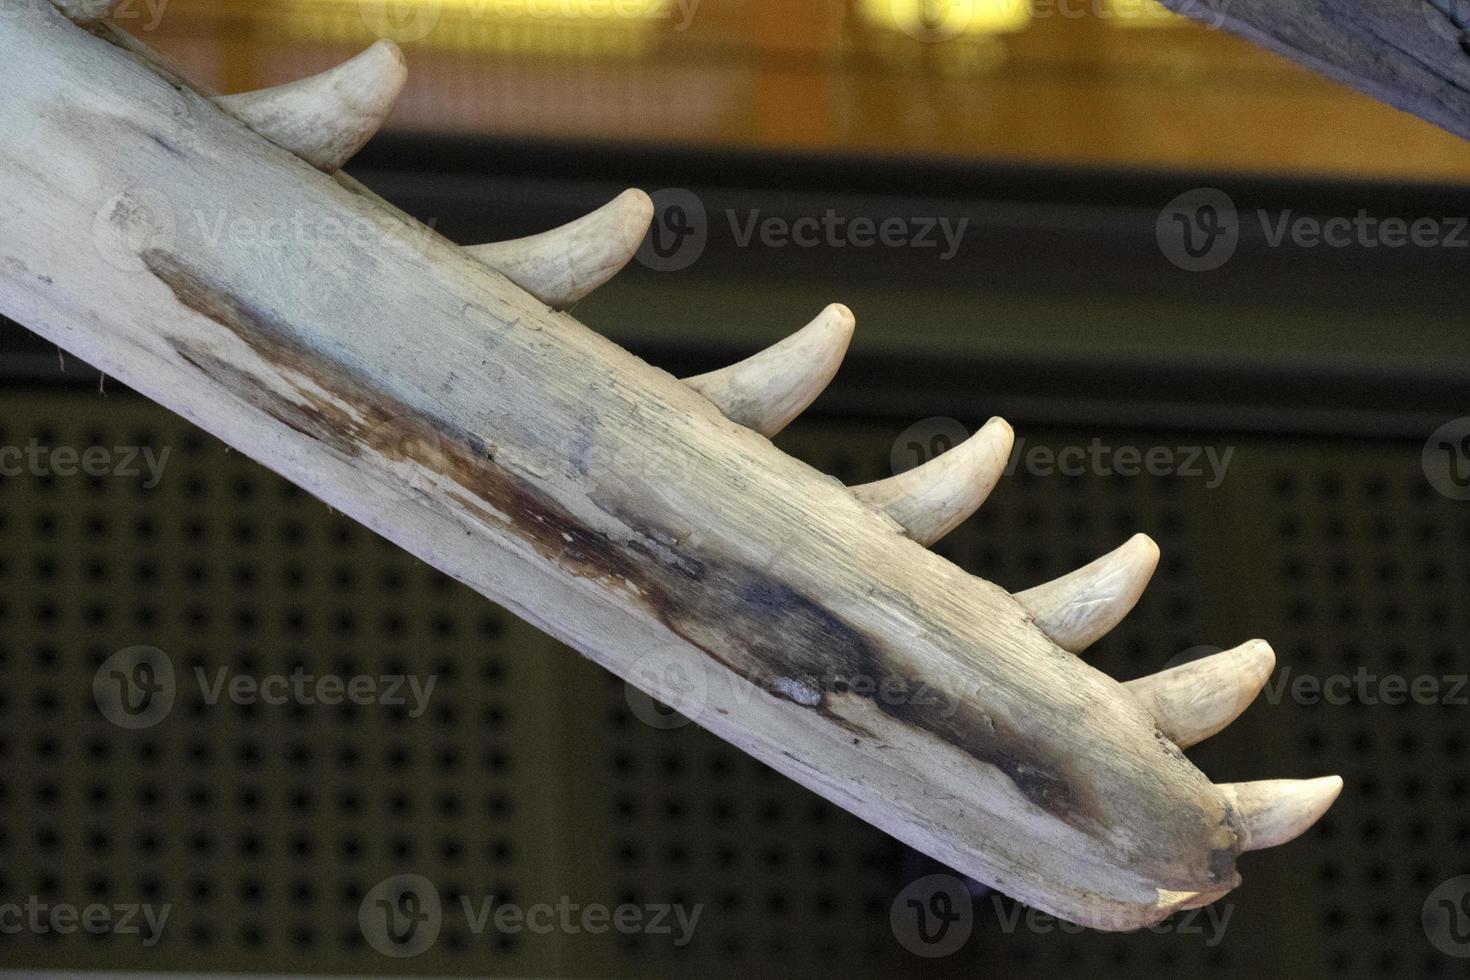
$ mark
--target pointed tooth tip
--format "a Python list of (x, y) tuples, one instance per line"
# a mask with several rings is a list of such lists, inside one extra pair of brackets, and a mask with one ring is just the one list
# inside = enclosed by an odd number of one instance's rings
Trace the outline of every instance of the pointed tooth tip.
[(378, 61), (388, 70), (383, 73), (385, 77), (391, 77), (395, 82), (392, 94), (394, 100), (407, 82), (408, 66), (406, 55), (397, 43), (389, 39), (380, 39), (357, 56), (357, 60), (367, 60)]
[(990, 442), (1004, 447), (1005, 456), (1009, 457), (1010, 452), (1014, 445), (1015, 435), (1013, 427), (1004, 419), (998, 416), (990, 418), (971, 439), (972, 441), (983, 436), (986, 442)]
[(623, 207), (640, 220), (645, 226), (652, 221), (655, 213), (656, 207), (650, 195), (638, 188), (629, 188), (621, 193), (616, 200)]
[(407, 62), (406, 57), (401, 47), (394, 40), (383, 38), (373, 43), (364, 53), (375, 52), (387, 55), (399, 64), (406, 68)]
[(1122, 547), (1135, 554), (1140, 563), (1147, 561), (1155, 571), (1161, 558), (1161, 550), (1158, 544), (1147, 534), (1140, 532), (1134, 534)]
[(1062, 577), (1016, 594), (1015, 598), (1031, 613), (1037, 625), (1057, 645), (1073, 653), (1081, 653), (1117, 626), (1139, 601), (1156, 571), (1160, 556), (1159, 547), (1145, 534), (1136, 534), (1117, 549)]
[(708, 398), (729, 419), (771, 439), (818, 397), (839, 370), (853, 335), (854, 319), (846, 307), (833, 303), (798, 331), (746, 360), (717, 371), (684, 379), (684, 383)]
[(855, 315), (846, 305), (839, 303), (832, 303), (827, 306), (813, 323), (814, 326), (825, 327), (835, 333), (844, 334), (849, 342), (855, 333), (856, 323)]
[(408, 69), (406, 56), (398, 44), (390, 39), (380, 39), (350, 58), (314, 77), (319, 77), (335, 72), (344, 73), (351, 72), (361, 78), (371, 80), (375, 85), (369, 93), (375, 103), (392, 103), (398, 97), (407, 81)]
[(580, 218), (546, 232), (514, 240), (465, 246), (466, 252), (485, 265), (500, 272), (548, 306), (558, 310), (570, 308), (610, 280), (634, 258), (654, 217), (654, 201), (643, 191), (629, 188), (607, 203)]
[(1243, 655), (1263, 678), (1268, 677), (1275, 668), (1277, 661), (1274, 649), (1266, 640), (1257, 638), (1248, 641), (1239, 648)]
[(1333, 775), (1303, 780), (1276, 780), (1224, 785), (1218, 787), (1236, 811), (1242, 834), (1241, 852), (1252, 852), (1285, 844), (1299, 837), (1316, 824), (1338, 799), (1344, 787), (1342, 776)]
[(1181, 749), (1190, 748), (1218, 733), (1234, 721), (1255, 701), (1275, 666), (1275, 653), (1265, 641), (1252, 640), (1236, 648), (1187, 662), (1164, 671), (1128, 682), (1125, 686), (1152, 716), (1160, 731)]
[(609, 203), (591, 214), (605, 218), (611, 237), (618, 240), (620, 249), (635, 252), (646, 235), (655, 215), (656, 207), (651, 197), (641, 189), (631, 188), (622, 192)]
[(886, 480), (854, 487), (853, 492), (862, 501), (882, 511), (899, 524), (911, 539), (925, 546), (933, 545), (979, 509), (1003, 476), (1013, 443), (1013, 432), (1003, 420), (993, 419), (964, 442), (918, 467)]

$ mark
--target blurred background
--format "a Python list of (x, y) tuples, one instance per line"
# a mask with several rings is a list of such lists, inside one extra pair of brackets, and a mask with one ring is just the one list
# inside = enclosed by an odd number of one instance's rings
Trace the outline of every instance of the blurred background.
[[(11, 324), (0, 330), (0, 446), (42, 450), (0, 478), (0, 963), (17, 971), (584, 977), (783, 976), (1464, 976), (1470, 949), (1469, 605), (1470, 373), (1466, 328), (1470, 145), (1145, 0), (292, 0), (128, 0), (113, 18), (207, 86), (234, 93), (327, 69), (382, 36), (406, 49), (411, 81), (386, 131), (348, 167), (354, 176), (449, 237), (468, 244), (529, 234), (571, 220), (633, 185), (653, 192), (660, 211), (640, 259), (575, 310), (579, 319), (665, 369), (695, 374), (753, 354), (840, 300), (859, 317), (852, 354), (830, 389), (778, 443), (848, 483), (877, 479), (922, 462), (1000, 414), (1024, 440), (992, 500), (937, 550), (1013, 591), (1068, 572), (1144, 530), (1161, 543), (1165, 561), (1140, 607), (1088, 657), (1122, 680), (1261, 635), (1278, 650), (1273, 683), (1241, 720), (1191, 754), (1217, 782), (1343, 773), (1347, 789), (1331, 814), (1300, 842), (1242, 859), (1243, 886), (1219, 904), (1134, 936), (1080, 932), (960, 879), (744, 756), (195, 429)], [(328, 705), (213, 699), (196, 678), (281, 676), (433, 678), (423, 704)], [(692, 930), (495, 929), (465, 913), (479, 903), (700, 909)], [(442, 899), (442, 928), (412, 959), (382, 954), (361, 916), (382, 881), (415, 874)], [(152, 647), (175, 677), (168, 710), (124, 728), (93, 693), (113, 656)], [(7, 929), (6, 904), (169, 908), (160, 930)], [(55, 451), (102, 448), (107, 471), (69, 476)], [(936, 934), (913, 921), (914, 898), (948, 925)]]

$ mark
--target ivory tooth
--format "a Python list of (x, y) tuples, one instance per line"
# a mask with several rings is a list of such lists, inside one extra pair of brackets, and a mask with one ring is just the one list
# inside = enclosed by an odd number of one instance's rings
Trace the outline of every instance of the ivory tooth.
[(1233, 650), (1197, 660), (1130, 682), (1125, 685), (1153, 716), (1161, 732), (1182, 749), (1191, 747), (1222, 730), (1243, 712), (1261, 691), (1275, 666), (1275, 656), (1271, 647), (1262, 640), (1253, 640)]
[(1241, 852), (1247, 852), (1265, 849), (1289, 842), (1302, 834), (1320, 819), (1337, 799), (1343, 787), (1343, 781), (1339, 775), (1308, 780), (1274, 780), (1220, 785), (1216, 786), (1235, 811), (1243, 837)]
[(853, 488), (854, 494), (867, 503), (882, 510), (904, 527), (909, 537), (927, 546), (938, 541), (975, 512), (985, 501), (1005, 471), (1014, 441), (1014, 431), (1003, 419), (993, 418), (967, 441), (920, 466), (891, 478)]
[(1137, 603), (1157, 567), (1159, 548), (1147, 535), (1137, 534), (1118, 549), (1063, 577), (1017, 594), (1015, 598), (1032, 613), (1038, 627), (1061, 647), (1074, 653), (1080, 653), (1114, 628)]
[(105, 19), (123, 0), (52, 0), (53, 5), (66, 17), (78, 23), (87, 23)]
[(392, 109), (408, 77), (403, 52), (392, 41), (380, 40), (357, 56), (325, 72), (281, 86), (217, 98), (215, 103), (265, 138), (328, 173), (338, 170), (376, 133)]
[(630, 189), (599, 209), (561, 227), (526, 238), (466, 247), (468, 252), (483, 263), (495, 269), (552, 308), (565, 310), (611, 279), (634, 257), (646, 234), (654, 213), (654, 202), (642, 190)]
[(729, 419), (769, 437), (779, 433), (823, 391), (834, 376), (850, 344), (856, 321), (848, 307), (833, 303), (803, 329), (750, 358), (718, 371), (686, 379), (685, 383), (714, 403)]

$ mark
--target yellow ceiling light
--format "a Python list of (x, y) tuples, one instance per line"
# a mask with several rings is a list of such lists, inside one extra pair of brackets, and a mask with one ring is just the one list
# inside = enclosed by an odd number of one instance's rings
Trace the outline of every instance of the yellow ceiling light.
[(295, 0), (284, 10), (300, 35), (319, 40), (343, 40), (365, 34), (405, 44), (556, 56), (635, 54), (647, 49), (660, 31), (686, 30), (698, 0)]
[(986, 36), (1023, 30), (1032, 20), (1032, 0), (859, 0), (858, 10), (863, 19), (878, 27), (902, 32), (922, 41), (937, 41), (966, 36)]

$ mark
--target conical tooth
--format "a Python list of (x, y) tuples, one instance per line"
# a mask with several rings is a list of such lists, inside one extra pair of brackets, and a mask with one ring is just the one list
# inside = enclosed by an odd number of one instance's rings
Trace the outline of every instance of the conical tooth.
[(65, 16), (78, 23), (88, 23), (106, 18), (123, 0), (52, 0), (55, 7)]
[(655, 206), (647, 194), (631, 188), (603, 207), (564, 226), (533, 236), (509, 241), (466, 247), (468, 252), (555, 309), (567, 309), (611, 279), (635, 256), (652, 220)]
[(1066, 576), (1017, 594), (1015, 598), (1031, 612), (1039, 628), (1061, 647), (1075, 653), (1080, 653), (1115, 627), (1137, 603), (1157, 567), (1159, 552), (1157, 545), (1146, 535), (1138, 534), (1116, 550)]
[(341, 168), (381, 127), (403, 88), (408, 74), (403, 54), (392, 41), (380, 40), (358, 56), (328, 71), (281, 86), (217, 98), (216, 103), (259, 134), (324, 171), (333, 172)]
[(1254, 640), (1236, 649), (1200, 659), (1130, 682), (1125, 685), (1153, 716), (1161, 732), (1181, 748), (1188, 748), (1219, 732), (1238, 717), (1252, 702), (1265, 684), (1275, 666), (1274, 651), (1265, 641)]
[(1308, 780), (1273, 780), (1221, 785), (1217, 787), (1235, 812), (1242, 837), (1241, 852), (1256, 851), (1286, 843), (1298, 837), (1319, 820), (1337, 799), (1343, 787), (1343, 781), (1339, 775)]
[(769, 437), (778, 433), (822, 392), (834, 376), (848, 348), (856, 324), (853, 314), (844, 306), (834, 303), (803, 329), (753, 357), (718, 371), (688, 379), (684, 382), (714, 403), (729, 419)]
[(909, 537), (927, 546), (939, 540), (975, 512), (989, 495), (1005, 471), (1014, 441), (1013, 429), (1003, 419), (993, 418), (966, 442), (920, 466), (891, 478), (853, 488), (853, 492), (862, 500), (882, 510), (904, 527)]

